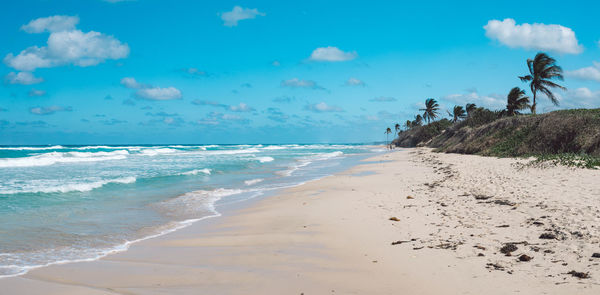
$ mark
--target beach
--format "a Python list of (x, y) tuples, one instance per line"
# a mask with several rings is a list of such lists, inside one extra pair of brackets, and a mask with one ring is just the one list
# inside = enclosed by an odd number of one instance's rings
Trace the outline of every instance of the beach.
[(220, 217), (209, 218), (177, 231), (133, 244), (128, 250), (93, 261), (62, 264), (35, 269), (21, 276), (0, 279), (0, 294), (443, 294), (598, 294), (600, 290), (600, 258), (592, 257), (600, 251), (599, 219), (600, 171), (543, 165), (526, 165), (531, 160), (435, 153), (425, 147), (387, 152), (368, 159), (346, 171), (282, 191), (272, 196), (238, 203), (223, 210)]

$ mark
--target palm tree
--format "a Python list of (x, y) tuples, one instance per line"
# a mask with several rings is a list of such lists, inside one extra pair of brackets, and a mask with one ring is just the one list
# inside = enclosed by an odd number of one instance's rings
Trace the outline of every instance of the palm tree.
[(506, 110), (502, 111), (508, 116), (512, 116), (520, 114), (519, 111), (530, 107), (529, 102), (529, 97), (525, 96), (525, 91), (520, 89), (519, 87), (512, 88), (507, 97), (507, 103)]
[(415, 126), (421, 126), (423, 121), (423, 117), (419, 114), (418, 113), (415, 117), (415, 120), (412, 121), (412, 125)]
[(407, 130), (412, 128), (413, 126), (412, 122), (409, 120), (407, 120), (404, 125)]
[(525, 76), (520, 76), (519, 79), (523, 82), (530, 82), (530, 88), (533, 95), (533, 103), (531, 106), (531, 111), (534, 115), (536, 112), (536, 96), (538, 91), (543, 93), (551, 100), (554, 105), (558, 105), (558, 101), (554, 94), (550, 90), (550, 88), (558, 88), (566, 91), (566, 88), (551, 81), (551, 80), (556, 79), (561, 81), (564, 79), (562, 73), (563, 72), (561, 67), (556, 65), (556, 60), (541, 52), (536, 55), (534, 59), (528, 59), (527, 64), (530, 74)]
[(456, 105), (458, 106), (454, 106), (453, 111), (452, 113), (448, 112), (450, 116), (452, 116), (453, 117), (452, 122), (454, 123), (461, 119), (463, 119), (467, 116), (465, 111), (463, 107)]
[(386, 134), (386, 141), (388, 141), (388, 146), (389, 144), (389, 137), (388, 139), (389, 134), (393, 133), (392, 132), (391, 128), (388, 127), (385, 132)]
[(425, 107), (424, 109), (420, 109), (420, 111), (424, 111), (423, 116), (423, 118), (427, 120), (428, 125), (433, 118), (434, 121), (436, 117), (437, 118), (439, 110), (439, 105), (436, 100), (432, 98), (428, 98), (425, 103)]
[(470, 116), (476, 108), (476, 105), (473, 103), (467, 103), (465, 108), (467, 115), (467, 117), (471, 117)]
[(401, 128), (400, 124), (398, 123), (396, 123), (395, 126), (395, 130), (396, 134), (398, 134)]

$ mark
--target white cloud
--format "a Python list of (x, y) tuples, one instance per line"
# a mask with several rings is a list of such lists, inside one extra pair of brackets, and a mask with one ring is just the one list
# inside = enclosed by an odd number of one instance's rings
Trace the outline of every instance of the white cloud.
[(134, 89), (138, 89), (143, 87), (143, 85), (139, 83), (132, 77), (125, 77), (121, 79), (120, 83), (124, 86), (128, 88)]
[(576, 88), (578, 89), (568, 91), (567, 94), (568, 95), (574, 98), (581, 99), (587, 99), (600, 98), (600, 91), (596, 91), (594, 92), (587, 88), (583, 87), (581, 88)]
[(188, 77), (200, 77), (207, 76), (207, 73), (204, 71), (200, 70), (197, 68), (192, 67), (190, 68), (184, 68), (180, 70), (185, 73)]
[(43, 90), (39, 90), (33, 89), (29, 91), (28, 95), (31, 97), (35, 97), (44, 96), (46, 93), (47, 92)]
[(239, 105), (235, 106), (236, 105), (230, 106), (229, 105), (229, 110), (236, 112), (250, 112), (256, 110), (244, 103), (240, 103)]
[(5, 79), (7, 83), (12, 84), (31, 85), (40, 83), (44, 81), (44, 79), (42, 78), (35, 77), (32, 73), (28, 72), (22, 72), (14, 73), (16, 72), (11, 72), (5, 76)]
[(365, 84), (362, 80), (352, 77), (348, 79), (345, 84), (348, 86), (365, 86)]
[[(504, 98), (500, 95), (494, 95), (482, 96), (475, 92), (471, 92), (464, 94), (453, 94), (443, 97), (442, 99), (452, 103), (465, 106), (468, 103), (474, 103), (478, 106), (485, 107), (493, 109), (504, 109), (506, 102), (506, 98)], [(424, 107), (423, 105), (418, 107)]]
[(309, 104), (304, 107), (305, 110), (319, 113), (326, 112), (343, 112), (343, 109), (337, 106), (333, 106), (329, 105), (324, 102), (320, 102), (320, 103), (313, 104)]
[(29, 109), (29, 110), (31, 114), (40, 115), (48, 115), (53, 114), (60, 111), (72, 111), (71, 107), (54, 106), (51, 106), (47, 107), (33, 107)]
[(31, 21), (27, 24), (21, 27), (22, 30), (28, 33), (57, 32), (62, 31), (74, 30), (76, 26), (79, 22), (79, 17), (75, 16), (56, 15), (54, 16), (39, 18)]
[(570, 89), (568, 90), (561, 95), (560, 93), (555, 93), (560, 102), (562, 108), (597, 108), (600, 104), (600, 90), (593, 91), (585, 87), (580, 87), (582, 88)]
[(3, 60), (6, 65), (15, 69), (22, 71), (33, 71), (38, 68), (47, 68), (61, 66), (71, 64), (83, 67), (96, 65), (108, 59), (120, 59), (129, 56), (129, 48), (127, 44), (123, 44), (112, 36), (93, 31), (85, 33), (74, 28), (78, 20), (77, 17), (54, 16), (54, 17), (37, 19), (24, 26), (24, 30), (31, 32), (37, 32), (50, 31), (46, 46), (32, 46), (25, 49), (16, 55), (9, 53)]
[(345, 52), (337, 48), (338, 47), (329, 46), (327, 47), (321, 47), (314, 50), (308, 60), (314, 61), (318, 61), (337, 62), (353, 60), (358, 56), (356, 52)]
[(234, 6), (232, 11), (224, 12), (221, 14), (221, 18), (224, 22), (224, 25), (230, 27), (237, 26), (239, 21), (249, 19), (253, 19), (259, 16), (265, 16), (266, 14), (258, 11), (255, 7), (255, 9), (244, 8), (240, 6)]
[(560, 53), (577, 54), (583, 52), (583, 47), (579, 44), (574, 32), (569, 28), (560, 25), (552, 24), (548, 25), (539, 23), (530, 24), (526, 23), (517, 25), (514, 19), (507, 18), (502, 21), (498, 20), (491, 20), (484, 26), (487, 38), (498, 40), (499, 42), (512, 48), (521, 47), (527, 49), (546, 50)]
[(397, 99), (393, 97), (386, 97), (380, 96), (382, 97), (377, 97), (370, 99), (370, 101), (375, 102), (392, 102), (397, 101)]
[(180, 90), (174, 87), (165, 87), (167, 88), (156, 87), (151, 85), (139, 83), (135, 78), (131, 77), (123, 77), (120, 82), (124, 87), (132, 89), (139, 89), (135, 92), (135, 96), (138, 98), (150, 100), (171, 100), (178, 99), (182, 98), (182, 94)]
[(596, 81), (600, 82), (600, 62), (593, 62), (593, 66), (591, 66), (571, 71), (564, 72), (566, 76), (571, 77), (582, 80), (589, 80)]
[(153, 87), (149, 88), (143, 88), (136, 91), (135, 95), (139, 98), (151, 100), (171, 100), (183, 98), (182, 97), (181, 91), (176, 88), (172, 87), (161, 88), (159, 87)]
[(282, 81), (281, 84), (282, 87), (301, 88), (302, 88), (323, 89), (325, 89), (324, 88), (318, 85), (315, 81), (307, 80), (302, 80), (297, 78), (293, 78), (291, 79)]
[(247, 123), (251, 121), (243, 117), (236, 115), (219, 113), (217, 112), (210, 112), (210, 113), (206, 115), (206, 117), (196, 121), (197, 124), (204, 125), (218, 125), (224, 121), (228, 121), (240, 123)]

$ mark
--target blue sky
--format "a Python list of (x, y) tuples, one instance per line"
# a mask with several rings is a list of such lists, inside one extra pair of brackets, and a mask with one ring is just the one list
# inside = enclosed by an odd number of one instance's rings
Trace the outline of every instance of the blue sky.
[[(384, 129), (412, 118), (427, 97), (437, 98), (446, 109), (469, 102), (496, 109), (503, 108), (507, 91), (516, 86), (527, 88), (516, 76), (526, 74), (526, 60), (541, 50), (556, 58), (565, 71), (564, 85), (570, 90), (559, 93), (561, 108), (598, 107), (600, 103), (600, 33), (594, 17), (600, 5), (586, 3), (586, 10), (572, 3), (547, 1), (543, 4), (505, 1), (500, 4), (436, 1), (405, 3), (398, 1), (240, 1), (168, 1), (164, 0), (108, 1), (97, 0), (43, 1), (22, 0), (3, 3), (0, 12), (0, 74), (2, 78), (0, 93), (0, 144), (177, 143), (243, 143), (368, 142), (385, 140)], [(538, 111), (557, 109), (542, 96)]]

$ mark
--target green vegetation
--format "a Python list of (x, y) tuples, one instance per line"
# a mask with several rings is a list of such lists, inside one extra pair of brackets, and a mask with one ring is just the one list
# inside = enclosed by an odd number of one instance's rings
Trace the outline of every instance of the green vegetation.
[(490, 155), (501, 157), (513, 157), (522, 156), (519, 152), (519, 148), (522, 142), (524, 142), (531, 131), (531, 128), (524, 128), (516, 130), (505, 129), (500, 131), (495, 136), (498, 141), (490, 149)]
[(567, 153), (563, 154), (550, 154), (538, 155), (536, 160), (529, 162), (526, 166), (534, 167), (538, 167), (549, 164), (554, 166), (558, 165), (577, 168), (598, 169), (600, 166), (600, 157), (596, 157), (585, 154), (578, 154)]
[[(567, 89), (551, 80), (563, 80), (562, 71), (554, 59), (543, 53), (538, 53), (534, 59), (527, 59), (529, 75), (518, 77), (524, 82), (528, 82), (533, 96), (532, 105), (525, 91), (517, 87), (512, 88), (507, 95), (506, 109), (500, 110), (492, 110), (469, 103), (464, 106), (454, 106), (451, 111), (445, 110), (451, 118), (438, 120), (441, 107), (435, 99), (429, 97), (425, 102), (425, 107), (419, 110), (424, 113), (416, 115), (414, 120), (407, 120), (404, 125), (405, 130), (398, 132), (399, 124), (395, 124), (398, 136), (391, 144), (400, 147), (429, 146), (440, 152), (460, 153), (502, 157), (537, 157), (530, 165), (546, 165), (550, 164), (574, 167), (591, 168), (600, 167), (600, 109), (578, 109), (562, 110), (536, 115), (537, 93), (542, 93), (558, 106), (558, 102), (551, 88)], [(531, 114), (522, 114), (527, 108), (531, 108)]]

